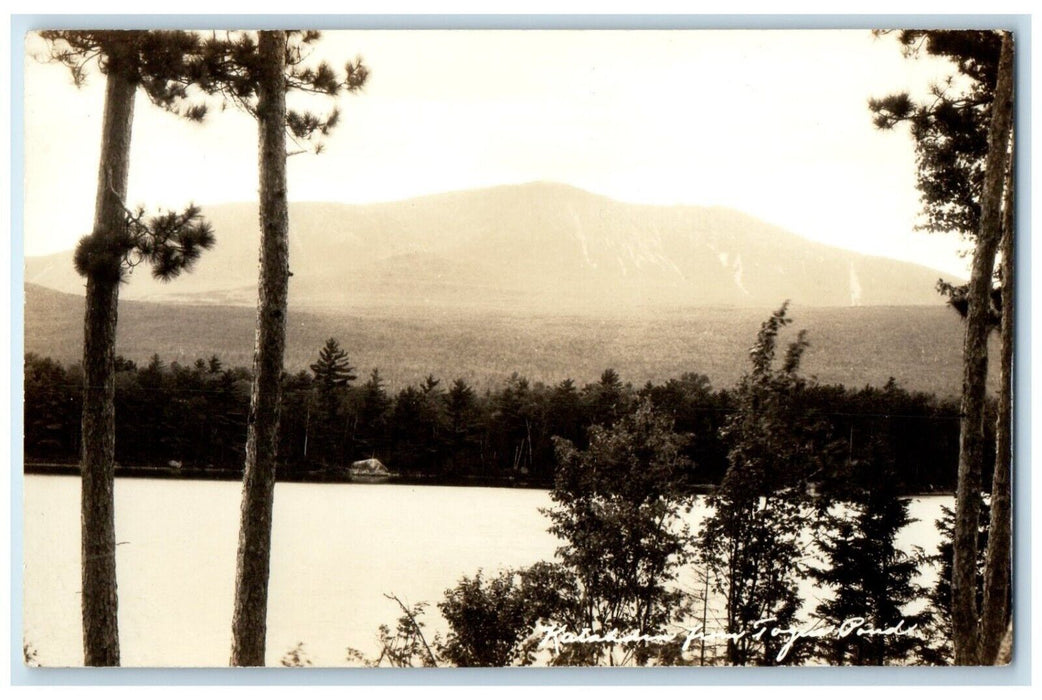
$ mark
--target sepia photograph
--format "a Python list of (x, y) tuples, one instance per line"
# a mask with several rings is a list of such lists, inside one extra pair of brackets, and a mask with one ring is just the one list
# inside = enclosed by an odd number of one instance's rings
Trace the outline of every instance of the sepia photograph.
[(21, 641), (24, 666), (169, 668), (286, 667), (382, 669), (488, 667), (689, 667), (683, 682), (699, 683), (699, 669), (731, 667), (1005, 667), (1015, 656), (1013, 543), (1015, 268), (1017, 218), (1019, 36), (1006, 24), (862, 28), (392, 29), (67, 28), (24, 33), (23, 169), (24, 335), (22, 453)]

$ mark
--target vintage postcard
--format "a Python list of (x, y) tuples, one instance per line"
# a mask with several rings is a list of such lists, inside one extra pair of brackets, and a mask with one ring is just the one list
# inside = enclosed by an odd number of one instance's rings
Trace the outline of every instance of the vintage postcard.
[(913, 29), (850, 29), (38, 30), (24, 36), (24, 297), (23, 657), (29, 667), (686, 667), (693, 683), (702, 669), (757, 666), (989, 666), (1009, 663), (1013, 639), (1011, 469), (1017, 36), (1006, 27)]

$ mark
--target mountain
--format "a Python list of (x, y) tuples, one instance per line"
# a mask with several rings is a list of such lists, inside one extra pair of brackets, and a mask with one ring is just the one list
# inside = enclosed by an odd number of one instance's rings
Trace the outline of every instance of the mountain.
[[(812, 242), (736, 211), (714, 207), (629, 205), (562, 184), (534, 183), (422, 197), (399, 202), (366, 205), (291, 203), (291, 303), (295, 308), (360, 309), (376, 307), (492, 310), (530, 312), (609, 312), (702, 306), (775, 307), (784, 299), (815, 306), (897, 305), (941, 304), (933, 288), (941, 273), (921, 266), (861, 254)], [(136, 269), (121, 293), (124, 299), (248, 305), (255, 304), (259, 239), (255, 204), (221, 204), (203, 208), (215, 228), (218, 245), (202, 257), (193, 272), (167, 284), (152, 280), (147, 269)], [(26, 282), (80, 295), (84, 284), (72, 269), (70, 252), (25, 260)]]

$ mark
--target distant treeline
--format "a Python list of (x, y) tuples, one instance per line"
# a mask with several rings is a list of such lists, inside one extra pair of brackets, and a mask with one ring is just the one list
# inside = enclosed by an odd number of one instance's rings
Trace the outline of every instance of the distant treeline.
[[(727, 439), (721, 430), (735, 405), (730, 389), (714, 389), (706, 375), (688, 373), (662, 383), (633, 387), (608, 368), (596, 382), (580, 386), (570, 379), (548, 387), (515, 374), (499, 387), (479, 393), (460, 378), (446, 383), (433, 376), (391, 395), (375, 368), (364, 380), (356, 377), (343, 351), (331, 340), (310, 370), (285, 376), (280, 441), (280, 477), (293, 479), (337, 469), (359, 459), (377, 457), (395, 472), (449, 482), (458, 479), (510, 479), (540, 486), (551, 486), (557, 463), (552, 438), (559, 435), (583, 449), (590, 425), (610, 425), (632, 411), (639, 399), (649, 396), (655, 408), (673, 418), (676, 432), (689, 435), (686, 452), (693, 465), (686, 476), (690, 485), (717, 484), (727, 469)], [(116, 405), (116, 456), (118, 464), (163, 466), (175, 461), (188, 469), (242, 470), (251, 380), (249, 369), (225, 367), (217, 356), (190, 364), (164, 363), (155, 355), (146, 367), (117, 358)], [(891, 381), (882, 387), (853, 388), (811, 384), (795, 399), (825, 434), (822, 444), (837, 445), (839, 464), (871, 459), (883, 473), (899, 474), (899, 489), (906, 493), (955, 490), (960, 411), (957, 401), (904, 390)], [(25, 357), (25, 456), (27, 461), (76, 463), (79, 459), (82, 370), (30, 353)], [(994, 420), (984, 422), (991, 432)]]

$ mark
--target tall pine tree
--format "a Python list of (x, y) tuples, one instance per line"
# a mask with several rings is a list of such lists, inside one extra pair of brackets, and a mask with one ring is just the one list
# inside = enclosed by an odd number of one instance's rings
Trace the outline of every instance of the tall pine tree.
[(143, 260), (152, 264), (154, 276), (168, 281), (190, 267), (203, 251), (214, 244), (213, 232), (196, 207), (146, 220), (143, 211), (131, 211), (126, 204), (135, 96), (141, 89), (156, 106), (197, 121), (205, 116), (205, 107), (191, 100), (188, 89), (198, 75), (200, 43), (198, 37), (183, 31), (47, 31), (40, 33), (49, 44), (52, 58), (68, 67), (77, 86), (84, 82), (93, 63), (107, 78), (93, 233), (81, 239), (73, 257), (77, 271), (86, 278), (83, 360), (84, 378), (81, 473), (82, 616), (85, 665), (110, 666), (119, 664), (114, 513), (115, 395), (115, 348), (119, 286), (129, 268)]
[(324, 116), (287, 107), (287, 93), (294, 91), (331, 97), (361, 89), (369, 74), (359, 58), (346, 64), (342, 77), (324, 61), (316, 66), (308, 65), (309, 48), (321, 37), (319, 31), (272, 31), (214, 34), (201, 46), (206, 72), (199, 85), (208, 93), (217, 94), (255, 117), (258, 122), (261, 242), (257, 329), (254, 356), (254, 373), (247, 435), (233, 621), (232, 666), (255, 666), (264, 665), (271, 530), (288, 303), (289, 260), (288, 256), (287, 131), (298, 144), (330, 134), (340, 118), (336, 108)]
[[(919, 178), (927, 230), (960, 232), (974, 241), (971, 281), (965, 288), (938, 285), (966, 317), (963, 357), (964, 372), (953, 573), (953, 626), (957, 664), (992, 663), (1011, 615), (1006, 603), (1010, 584), (1011, 518), (1010, 486), (1012, 421), (1011, 406), (1013, 254), (1012, 172), (1013, 164), (1013, 37), (1006, 31), (903, 31), (898, 36), (910, 56), (922, 52), (952, 60), (959, 79), (935, 88), (928, 100), (918, 104), (904, 92), (869, 102), (878, 126), (888, 129), (905, 122), (910, 123), (916, 144)], [(987, 339), (997, 316), (992, 285), (997, 248), (1003, 245), (1001, 316), (1002, 367), (997, 430), (997, 460), (991, 489), (993, 493), (983, 607), (976, 604), (977, 506), (981, 484), (985, 384), (988, 360)]]

